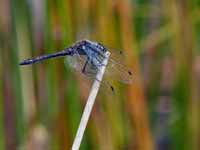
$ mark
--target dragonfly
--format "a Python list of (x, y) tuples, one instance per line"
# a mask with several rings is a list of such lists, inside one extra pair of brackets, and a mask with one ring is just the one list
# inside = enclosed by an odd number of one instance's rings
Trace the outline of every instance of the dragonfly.
[[(67, 63), (73, 68), (85, 76), (92, 79), (99, 80), (95, 78), (96, 74), (102, 65), (105, 65), (101, 62), (108, 56), (105, 55), (108, 50), (104, 45), (98, 42), (94, 42), (86, 39), (85, 40), (81, 40), (62, 50), (58, 52), (50, 54), (42, 55), (34, 58), (26, 59), (20, 62), (20, 65), (28, 65), (43, 61), (44, 60), (52, 58), (61, 57), (66, 57)], [(122, 55), (123, 55), (122, 51), (119, 51), (119, 53), (111, 53), (111, 55), (108, 61), (106, 68), (105, 76), (107, 76), (113, 79), (115, 79), (123, 83), (127, 84), (131, 84), (133, 80), (133, 75), (131, 69), (122, 63), (123, 58)], [(109, 86), (112, 91), (115, 91), (114, 86), (113, 86), (107, 81), (103, 82), (108, 86)]]

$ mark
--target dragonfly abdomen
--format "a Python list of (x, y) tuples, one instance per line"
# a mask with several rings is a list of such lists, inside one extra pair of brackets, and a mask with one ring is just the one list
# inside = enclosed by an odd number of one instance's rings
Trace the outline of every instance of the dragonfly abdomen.
[(70, 48), (68, 48), (64, 50), (56, 53), (44, 55), (29, 59), (23, 60), (24, 61), (20, 62), (20, 65), (27, 65), (42, 61), (50, 58), (61, 57), (62, 56), (73, 55), (73, 50)]

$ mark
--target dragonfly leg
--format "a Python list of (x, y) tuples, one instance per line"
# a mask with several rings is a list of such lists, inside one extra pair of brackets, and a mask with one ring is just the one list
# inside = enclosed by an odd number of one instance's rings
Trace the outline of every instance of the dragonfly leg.
[(88, 64), (88, 60), (89, 62), (88, 57), (82, 69), (82, 73), (85, 74), (86, 72), (86, 68)]

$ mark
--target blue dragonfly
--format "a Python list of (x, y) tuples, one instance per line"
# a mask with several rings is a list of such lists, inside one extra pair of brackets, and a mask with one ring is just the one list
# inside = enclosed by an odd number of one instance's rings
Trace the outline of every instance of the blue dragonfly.
[[(105, 53), (108, 51), (106, 47), (100, 43), (95, 42), (88, 40), (81, 40), (68, 47), (61, 51), (51, 54), (43, 55), (33, 58), (24, 60), (19, 64), (22, 65), (27, 65), (42, 61), (51, 58), (62, 57), (62, 56), (67, 58), (67, 63), (73, 68), (89, 78), (95, 79), (95, 76), (99, 69), (103, 65), (102, 63), (106, 56)], [(107, 76), (113, 79), (115, 79), (123, 83), (127, 84), (131, 84), (133, 79), (133, 75), (131, 70), (122, 63), (123, 54), (120, 50), (119, 53), (111, 53), (106, 69), (105, 76)], [(115, 90), (113, 86), (107, 81), (105, 81), (106, 85), (108, 85), (113, 92)]]

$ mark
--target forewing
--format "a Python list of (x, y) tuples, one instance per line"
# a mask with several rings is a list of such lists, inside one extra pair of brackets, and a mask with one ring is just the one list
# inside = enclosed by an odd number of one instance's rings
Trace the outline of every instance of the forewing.
[[(110, 80), (111, 79), (117, 78), (119, 80), (125, 83), (129, 83), (130, 81), (130, 77), (125, 75), (124, 72), (128, 71), (126, 70), (129, 70), (120, 64), (119, 63), (121, 58), (112, 55), (110, 59), (109, 60), (108, 66), (106, 68), (105, 75), (101, 83), (101, 89), (107, 93), (115, 93), (116, 89), (115, 87)], [(86, 66), (85, 70), (83, 73), (83, 69), (86, 63), (87, 59), (88, 58), (84, 55), (75, 54), (75, 55), (66, 57), (65, 62), (66, 63), (72, 68), (78, 72), (83, 77), (87, 80), (90, 81), (99, 80), (97, 79), (96, 78), (96, 73), (98, 72), (98, 68), (102, 66), (95, 66), (89, 61)], [(117, 60), (119, 61), (116, 61)]]
[(112, 79), (117, 80), (123, 83), (127, 84), (131, 84), (133, 80), (133, 72), (131, 68), (127, 67), (127, 65), (125, 65), (125, 58), (124, 54), (120, 51), (116, 52), (112, 52), (110, 57), (108, 65), (106, 69), (106, 75), (111, 77)]

